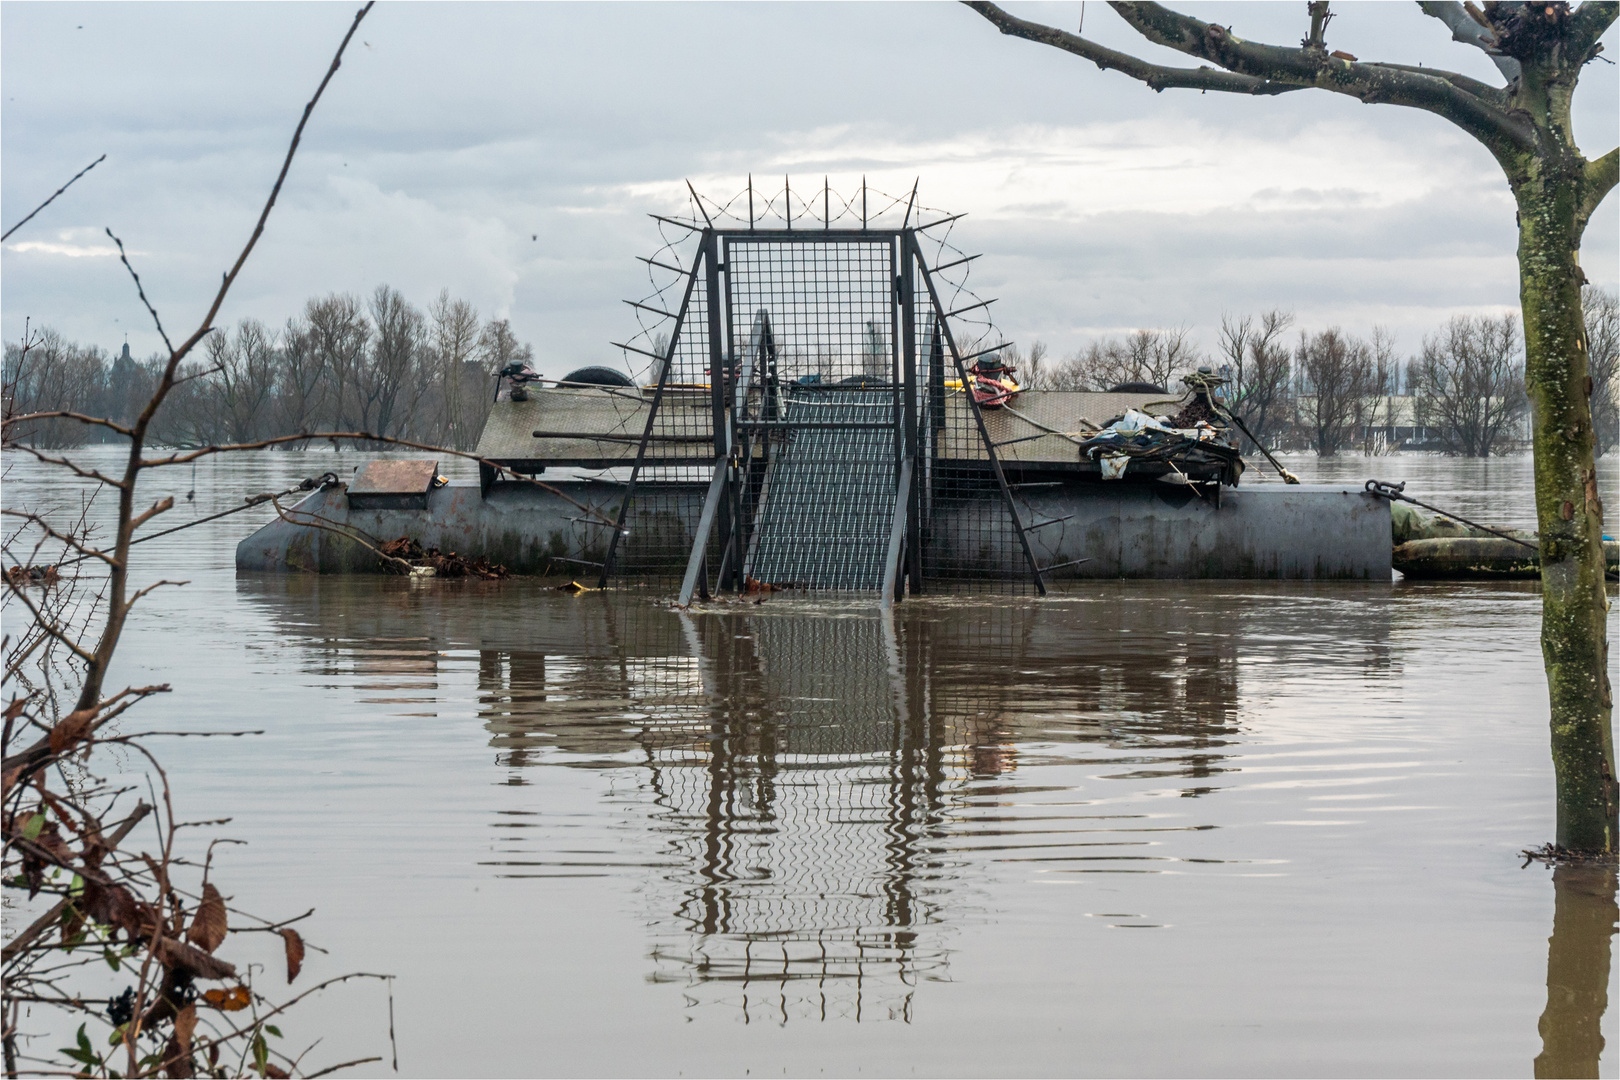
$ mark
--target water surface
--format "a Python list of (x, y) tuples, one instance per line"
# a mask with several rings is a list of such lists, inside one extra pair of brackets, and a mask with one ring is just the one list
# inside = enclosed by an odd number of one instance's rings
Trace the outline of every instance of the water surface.
[[(891, 619), (862, 604), (769, 600), (673, 610), (649, 596), (561, 594), (538, 583), (235, 575), (232, 552), (257, 510), (138, 547), (139, 574), (192, 580), (145, 605), (133, 622), (114, 681), (172, 681), (175, 693), (143, 707), (148, 728), (265, 730), (240, 740), (173, 740), (160, 747), (189, 814), (235, 817), (227, 831), (250, 842), (215, 856), (237, 904), (273, 916), (315, 907), (305, 981), (353, 969), (392, 972), (403, 1074), (1612, 1075), (1614, 875), (1520, 866), (1519, 849), (1551, 838), (1553, 815), (1535, 584), (1096, 582), (1046, 598), (905, 601)], [(1495, 524), (1530, 519), (1528, 460), (1465, 462), (1409, 457), (1288, 461), (1306, 479), (1411, 478), (1413, 492)], [(333, 467), (333, 454), (268, 453), (182, 472), (153, 487), (199, 517), (248, 493)], [(387, 1048), (387, 1002), (377, 988), (332, 991), (290, 1025), (330, 1061)], [(73, 496), (19, 461), (7, 479), (6, 504)]]

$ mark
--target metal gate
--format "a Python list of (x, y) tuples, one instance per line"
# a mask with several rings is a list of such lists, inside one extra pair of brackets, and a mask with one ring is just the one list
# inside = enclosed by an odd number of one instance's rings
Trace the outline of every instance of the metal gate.
[[(716, 591), (751, 592), (803, 589), (876, 594), (886, 601), (926, 590), (1027, 585), (1045, 592), (1010, 489), (968, 383), (967, 368), (976, 357), (961, 355), (950, 331), (952, 312), (944, 311), (920, 237), (930, 225), (910, 225), (910, 206), (899, 228), (876, 229), (862, 228), (833, 228), (829, 194), (821, 228), (761, 228), (751, 217), (746, 228), (668, 221), (693, 230), (697, 244), (688, 269), (646, 260), (684, 278), (678, 309), (634, 305), (671, 321), (668, 337), (645, 354), (655, 375), (646, 423), (621, 504), (601, 584), (650, 584), (679, 575), (679, 603)], [(692, 442), (712, 446), (712, 462), (700, 470), (662, 449)]]

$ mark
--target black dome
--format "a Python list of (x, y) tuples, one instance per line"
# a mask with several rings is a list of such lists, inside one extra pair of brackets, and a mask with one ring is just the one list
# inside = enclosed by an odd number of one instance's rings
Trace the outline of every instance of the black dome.
[(577, 384), (603, 386), (629, 387), (635, 385), (628, 376), (617, 370), (601, 366), (588, 366), (576, 370), (564, 376), (561, 382), (565, 384)]

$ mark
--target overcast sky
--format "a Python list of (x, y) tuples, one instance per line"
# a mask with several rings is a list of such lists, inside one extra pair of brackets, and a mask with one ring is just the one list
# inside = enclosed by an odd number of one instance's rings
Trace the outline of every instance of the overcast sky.
[[(1110, 332), (1185, 324), (1210, 348), (1222, 313), (1286, 307), (1307, 327), (1391, 328), (1406, 353), (1451, 314), (1517, 307), (1513, 203), (1497, 165), (1469, 137), (1433, 115), (1310, 91), (1266, 99), (1152, 90), (1058, 51), (1005, 37), (958, 4), (383, 4), (372, 11), (315, 116), (267, 231), (223, 314), (280, 324), (312, 295), (393, 285), (424, 306), (443, 288), (512, 323), (549, 373), (620, 358), (610, 345), (636, 329), (624, 299), (645, 293), (645, 270), (634, 259), (659, 245), (649, 213), (685, 210), (684, 180), (723, 200), (755, 177), (794, 175), (796, 187), (919, 186), (925, 204), (968, 214), (953, 239), (982, 255), (972, 280), (1010, 339), (1043, 339), (1060, 356)], [(191, 330), (250, 229), (301, 110), (353, 15), (354, 4), (10, 4), (0, 5), (0, 215), (7, 228), (97, 154), (108, 159), (3, 246), (0, 331), (17, 341), (26, 316), (78, 340), (148, 354), (160, 345), (102, 229), (120, 234), (170, 331)], [(1406, 2), (1337, 3), (1328, 43), (1364, 58), (1442, 66), (1500, 83), (1488, 60)], [(1181, 4), (1249, 39), (1295, 44), (1307, 29), (1305, 2)], [(1577, 97), (1577, 138), (1590, 158), (1614, 146), (1620, 126), (1620, 81), (1612, 64), (1590, 64)], [(1591, 281), (1613, 289), (1620, 278), (1620, 218), (1612, 195), (1589, 226), (1582, 262)], [(1085, 4), (1086, 35), (1180, 63), (1186, 59), (1141, 43), (1103, 3)], [(1015, 13), (1075, 29), (1081, 4), (1011, 3)]]

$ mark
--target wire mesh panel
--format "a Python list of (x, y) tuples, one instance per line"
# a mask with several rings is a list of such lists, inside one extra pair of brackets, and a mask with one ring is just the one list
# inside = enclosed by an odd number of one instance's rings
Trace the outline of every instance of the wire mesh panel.
[(940, 320), (925, 292), (918, 298), (918, 322), (924, 326), (918, 361), (918, 432), (916, 516), (919, 535), (918, 564), (910, 582), (913, 592), (1028, 591), (1034, 588), (1020, 531), (1025, 519), (1008, 512), (1008, 495), (1014, 492), (996, 473), (992, 457), (995, 448), (988, 445), (978, 423), (982, 419), (954, 359)]
[[(651, 359), (650, 413), (602, 575), (602, 583), (675, 585), (682, 604), (713, 589), (742, 591), (770, 587), (902, 594), (908, 580), (912, 591), (1042, 589), (1023, 523), (984, 417), (968, 367), (975, 358), (953, 334), (953, 324), (979, 349), (990, 335), (985, 308), (962, 284), (968, 258), (946, 259), (955, 249), (926, 229), (949, 229), (950, 217), (910, 227), (915, 198), (887, 201), (878, 216), (905, 207), (899, 227), (874, 228), (864, 184), (858, 200), (839, 198), (836, 217), (861, 226), (835, 228), (831, 187), (810, 200), (790, 190), (756, 203), (753, 186), (747, 190), (747, 229), (719, 228), (711, 217), (738, 217), (743, 197), (723, 205), (692, 197), (704, 225), (690, 225), (694, 241), (679, 311), (670, 308), (676, 285), (658, 286), (655, 304), (636, 303), (637, 317), (671, 318), (670, 336), (640, 335), (653, 348), (625, 347)], [(670, 243), (649, 266), (673, 273)], [(693, 464), (699, 446), (713, 451), (709, 466)], [(766, 219), (782, 221), (781, 229), (759, 226)]]
[[(832, 590), (874, 590), (881, 587), (894, 516), (897, 463), (902, 447), (894, 290), (895, 240), (812, 236), (806, 239), (728, 238), (725, 246), (729, 310), (734, 339), (738, 312), (753, 312), (755, 331), (735, 373), (734, 416), (738, 442), (751, 466), (740, 492), (736, 521), (746, 576), (768, 584)], [(771, 349), (767, 354), (754, 343), (769, 328)]]
[[(716, 442), (716, 410), (710, 371), (714, 351), (710, 303), (712, 256), (708, 244), (694, 252), (682, 292), (674, 294), (681, 302), (655, 340), (657, 354), (649, 383), (639, 389), (652, 405), (641, 437), (636, 464), (624, 485), (625, 494), (603, 575), (603, 583), (671, 586), (681, 578), (694, 542), (694, 533), (719, 452)], [(693, 463), (694, 451), (701, 451), (708, 464)], [(725, 434), (723, 422), (719, 429), (723, 445)]]
[(820, 391), (796, 387), (789, 391), (780, 445), (766, 470), (753, 506), (751, 555), (745, 567), (754, 580), (793, 587), (863, 591), (881, 588), (895, 507), (894, 431), (880, 427), (842, 428), (795, 427), (795, 423), (857, 423), (870, 415), (872, 406), (892, 411), (892, 400), (871, 400), (878, 395), (857, 390)]

